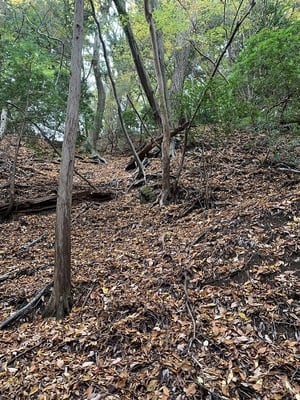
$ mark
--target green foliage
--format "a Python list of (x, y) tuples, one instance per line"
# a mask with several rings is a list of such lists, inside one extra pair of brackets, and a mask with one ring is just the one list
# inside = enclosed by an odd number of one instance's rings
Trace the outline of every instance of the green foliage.
[(157, 194), (153, 186), (148, 185), (143, 187), (140, 190), (140, 199), (142, 204), (151, 203), (155, 201), (157, 197)]
[(290, 17), (293, 12), (295, 8), (295, 2), (292, 0), (270, 0), (266, 1), (258, 1), (253, 11), (251, 19), (252, 21), (252, 28), (257, 32), (263, 29), (283, 28), (288, 26), (290, 22)]
[(123, 112), (123, 116), (124, 122), (129, 130), (135, 131), (138, 129), (139, 123), (137, 116), (134, 110), (130, 108), (128, 108)]
[(66, 9), (66, 3), (61, 1), (35, 1), (30, 2), (22, 1), (14, 2), (8, 1), (3, 9), (3, 14), (0, 15), (0, 79), (1, 83), (0, 102), (0, 108), (6, 105), (9, 109), (9, 131), (16, 131), (18, 127), (18, 122), (23, 120), (25, 112), (29, 122), (28, 126), (30, 131), (30, 122), (42, 126), (44, 131), (48, 128), (54, 131), (64, 122), (69, 78), (69, 54), (70, 47), (68, 46), (71, 26), (68, 21), (68, 13)]
[[(259, 124), (263, 123), (268, 125), (286, 122), (300, 122), (299, 108), (300, 78), (300, 21), (292, 23), (288, 28), (274, 29), (265, 29), (250, 38), (246, 43), (245, 49), (241, 53), (229, 79), (229, 85), (222, 87), (223, 92), (219, 98), (219, 109), (220, 115), (233, 121), (238, 119), (247, 124), (252, 123)], [(223, 107), (224, 103), (228, 106)]]
[(35, 43), (29, 39), (21, 39), (16, 42), (8, 45), (4, 47), (5, 58), (2, 64), (0, 75), (2, 84), (0, 96), (0, 104), (3, 105), (8, 102), (13, 104), (15, 110), (20, 110), (22, 113), (28, 107), (30, 119), (36, 122), (40, 122), (53, 119), (57, 121), (62, 115), (62, 111), (65, 106), (68, 80), (68, 74), (66, 70), (60, 70), (59, 84), (56, 84), (57, 80), (57, 72), (53, 66), (55, 62), (52, 55), (42, 49)]
[(189, 22), (185, 14), (182, 9), (178, 6), (178, 2), (173, 0), (163, 0), (159, 8), (154, 11), (154, 16), (157, 29), (163, 31), (165, 38), (170, 40), (172, 37), (174, 41), (174, 39), (178, 33), (183, 31), (187, 29)]
[[(206, 93), (194, 123), (205, 124), (224, 122), (225, 126), (247, 126), (253, 123), (269, 126), (284, 120), (299, 120), (299, 112), (296, 104), (299, 99), (299, 23), (297, 19), (300, 7), (292, 0), (276, 0), (258, 1), (251, 14), (244, 22), (221, 65), (220, 70), (228, 83), (218, 73), (207, 91), (206, 86), (214, 64), (232, 31), (234, 25), (248, 9), (250, 3), (237, 0), (225, 2), (217, 0), (160, 0), (154, 14), (156, 26), (163, 34), (164, 38), (167, 81), (170, 88), (174, 75), (175, 51), (185, 46), (191, 46), (183, 91), (178, 91), (175, 114), (178, 121), (181, 117), (192, 118), (204, 90)], [(54, 128), (64, 124), (69, 75), (70, 49), (73, 2), (61, 0), (8, 0), (0, 4), (0, 108), (9, 101), (17, 107), (9, 107), (9, 119), (15, 124), (22, 119), (24, 110), (28, 104), (28, 115), (35, 123)], [(155, 125), (148, 105), (141, 93), (131, 54), (111, 2), (105, 1), (96, 5), (114, 73), (119, 98), (125, 111), (124, 118), (129, 131), (136, 132), (141, 125), (132, 108), (126, 108), (128, 94), (150, 131)], [(143, 1), (127, 1), (128, 16), (138, 43), (154, 90), (156, 86), (148, 24), (145, 20)], [(86, 132), (92, 128), (95, 106), (92, 96), (96, 88), (90, 77), (89, 64), (91, 60), (92, 44), (87, 36), (85, 43), (84, 60), (85, 77), (83, 81), (81, 103), (81, 126)], [(106, 84), (107, 96), (104, 126), (103, 132), (119, 132), (118, 120), (115, 116), (115, 106), (109, 93), (110, 87)], [(87, 7), (85, 30), (88, 35), (94, 32), (94, 22)], [(100, 55), (101, 70), (105, 71), (103, 59)]]

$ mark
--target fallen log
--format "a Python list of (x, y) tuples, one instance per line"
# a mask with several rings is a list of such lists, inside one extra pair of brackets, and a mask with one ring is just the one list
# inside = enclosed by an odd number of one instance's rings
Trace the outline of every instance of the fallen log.
[[(139, 159), (142, 161), (155, 146), (159, 146), (162, 143), (163, 137), (162, 135), (155, 138), (152, 138), (142, 146), (138, 152)], [(178, 133), (182, 132), (189, 126), (189, 122), (187, 122), (175, 129), (170, 133), (171, 137), (175, 137)], [(126, 171), (131, 170), (136, 168), (135, 160), (133, 156), (128, 163), (126, 167)]]
[[(56, 209), (57, 196), (56, 192), (48, 196), (37, 198), (15, 200), (12, 205), (9, 203), (0, 203), (0, 218), (7, 218), (9, 214), (16, 213), (35, 213), (52, 210)], [(114, 198), (114, 194), (111, 192), (91, 192), (88, 190), (73, 193), (73, 204), (79, 203), (79, 202), (87, 200), (95, 202), (102, 202), (111, 200)]]

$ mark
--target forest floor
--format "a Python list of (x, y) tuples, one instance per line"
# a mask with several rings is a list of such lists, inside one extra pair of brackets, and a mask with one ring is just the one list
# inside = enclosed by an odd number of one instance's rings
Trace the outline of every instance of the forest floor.
[[(101, 201), (92, 198), (74, 202), (72, 213), (72, 277), (74, 304), (71, 314), (61, 322), (42, 318), (41, 313), (50, 295), (49, 289), (31, 312), (0, 331), (0, 400), (19, 399), (144, 400), (223, 399), (300, 399), (299, 304), (300, 228), (299, 144), (291, 149), (280, 147), (281, 159), (274, 163), (275, 154), (263, 135), (255, 137), (240, 133), (222, 140), (208, 139), (188, 151), (175, 201), (163, 208), (144, 201), (151, 191), (135, 187), (132, 173), (124, 171), (129, 158), (107, 156), (108, 164), (95, 164), (84, 158), (76, 158), (76, 169), (85, 179), (74, 175), (74, 191), (91, 190), (86, 179), (102, 192), (113, 192), (113, 200)], [(16, 211), (0, 224), (0, 323), (27, 304), (43, 288), (53, 280), (55, 221), (55, 210), (32, 213)], [(21, 146), (16, 167), (16, 195), (18, 200), (44, 197), (56, 193), (59, 163), (50, 150), (39, 145), (36, 149)], [(7, 199), (9, 175), (14, 160), (15, 142), (14, 137), (2, 139), (0, 150), (0, 206)], [(147, 169), (148, 185), (158, 185), (160, 177), (160, 159), (152, 159)], [(180, 151), (172, 161), (172, 174), (176, 174), (181, 156)], [(294, 165), (288, 162), (294, 156)]]

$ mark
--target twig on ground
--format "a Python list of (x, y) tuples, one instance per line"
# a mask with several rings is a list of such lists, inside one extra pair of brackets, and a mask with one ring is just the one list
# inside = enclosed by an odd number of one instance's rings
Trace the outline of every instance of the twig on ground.
[(189, 347), (190, 349), (193, 343), (196, 339), (196, 322), (195, 320), (193, 308), (189, 297), (187, 289), (188, 281), (188, 277), (186, 271), (184, 271), (184, 285), (185, 301), (186, 307), (192, 321), (192, 329), (193, 327), (192, 337), (190, 341)]
[(86, 304), (90, 296), (96, 285), (97, 281), (98, 280), (94, 280), (92, 285), (87, 295), (86, 296), (84, 301), (83, 302), (82, 306), (83, 308)]
[(10, 277), (14, 277), (15, 275), (19, 274), (24, 270), (22, 270), (19, 268), (12, 270), (5, 274), (0, 276), (0, 282), (2, 282), (10, 278)]
[(276, 169), (280, 171), (291, 173), (300, 174), (300, 170), (291, 168), (283, 167), (277, 167)]
[[(32, 275), (35, 273), (34, 270), (27, 268), (19, 269), (21, 268), (17, 268), (5, 274), (0, 276), (0, 282), (3, 282), (8, 279), (13, 278), (24, 275)], [(21, 253), (19, 252), (15, 254), (17, 255)]]
[(42, 341), (31, 347), (27, 349), (13, 357), (7, 362), (7, 366), (12, 364), (19, 358), (30, 352), (42, 344), (48, 339), (44, 338)]
[(24, 250), (29, 248), (40, 242), (46, 238), (46, 236), (47, 235), (43, 234), (36, 239), (31, 242), (30, 242), (26, 244), (21, 247), (21, 250)]

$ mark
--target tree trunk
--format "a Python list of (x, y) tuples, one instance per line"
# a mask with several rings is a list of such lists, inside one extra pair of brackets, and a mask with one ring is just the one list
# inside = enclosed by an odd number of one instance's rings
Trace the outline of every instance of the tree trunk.
[(129, 46), (132, 54), (135, 65), (142, 87), (150, 105), (153, 115), (154, 119), (159, 127), (161, 125), (161, 120), (158, 105), (154, 95), (154, 91), (151, 86), (150, 79), (144, 65), (140, 51), (137, 43), (133, 34), (128, 15), (126, 11), (125, 4), (125, 0), (113, 0), (119, 14), (121, 23), (123, 27), (127, 40)]
[(71, 217), (72, 191), (75, 151), (75, 147), (77, 134), (79, 108), (81, 84), (81, 59), (83, 35), (83, 16), (84, 0), (76, 0), (75, 5), (72, 46), (71, 63), (71, 73), (67, 106), (67, 110), (64, 139), (62, 151), (58, 192), (56, 224), (55, 249), (54, 285), (53, 292), (45, 312), (45, 316), (54, 316), (58, 319), (62, 319), (71, 311), (72, 305), (71, 278)]
[(170, 152), (169, 154), (170, 146), (170, 129), (167, 103), (166, 90), (166, 84), (162, 66), (163, 60), (160, 58), (164, 51), (158, 47), (162, 42), (158, 40), (154, 22), (152, 15), (152, 5), (150, 5), (151, 0), (144, 0), (145, 10), (145, 14), (149, 27), (153, 51), (153, 55), (155, 68), (158, 84), (160, 99), (160, 115), (162, 123), (163, 138), (162, 143), (162, 190), (160, 200), (160, 205), (166, 204), (170, 195)]
[(3, 107), (1, 112), (0, 123), (0, 141), (3, 138), (6, 132), (7, 122), (7, 108), (5, 107)]
[(190, 43), (187, 41), (189, 33), (188, 31), (179, 34), (177, 39), (176, 48), (173, 52), (173, 71), (171, 80), (171, 84), (169, 93), (170, 101), (170, 124), (173, 130), (177, 126), (181, 125), (182, 122), (185, 117), (182, 113), (182, 106), (181, 104), (184, 82), (188, 72), (188, 67), (189, 63), (191, 47)]
[(89, 145), (91, 154), (94, 157), (98, 157), (102, 159), (99, 154), (97, 150), (97, 140), (99, 139), (99, 135), (103, 126), (103, 117), (105, 106), (106, 96), (99, 65), (99, 54), (100, 42), (97, 31), (95, 32), (94, 45), (92, 64), (96, 85), (97, 91), (97, 104), (96, 111), (94, 119), (94, 124), (93, 128), (89, 131), (88, 138)]
[(135, 159), (138, 169), (138, 177), (144, 177), (145, 178), (144, 167), (139, 157), (132, 141), (129, 135), (124, 122), (121, 106), (120, 102), (118, 98), (116, 86), (111, 69), (108, 55), (105, 42), (103, 38), (100, 24), (97, 18), (93, 0), (90, 0), (90, 4), (92, 9), (93, 17), (98, 29), (98, 33), (99, 37), (102, 47), (103, 51), (103, 55), (106, 65), (109, 78), (112, 88), (113, 93), (117, 106), (117, 110), (120, 123), (122, 131), (129, 145)]

